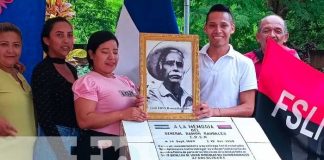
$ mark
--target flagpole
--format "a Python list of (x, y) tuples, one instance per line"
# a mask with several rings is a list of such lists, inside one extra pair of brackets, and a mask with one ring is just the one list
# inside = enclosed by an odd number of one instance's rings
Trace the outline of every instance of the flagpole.
[(189, 28), (190, 30), (189, 26), (190, 12), (190, 0), (184, 0), (184, 34), (189, 34)]

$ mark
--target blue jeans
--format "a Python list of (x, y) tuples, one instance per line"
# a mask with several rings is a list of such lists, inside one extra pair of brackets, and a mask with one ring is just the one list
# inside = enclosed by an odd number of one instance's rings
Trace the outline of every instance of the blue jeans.
[[(77, 146), (77, 138), (80, 134), (80, 130), (77, 128), (72, 128), (59, 125), (56, 125), (57, 128), (60, 135), (59, 137), (55, 137), (45, 136), (45, 134), (43, 130), (39, 125), (38, 128), (38, 136), (35, 144), (34, 153), (34, 160), (49, 160), (68, 159), (76, 159), (76, 155), (71, 155), (71, 147), (76, 146)], [(59, 151), (59, 150), (63, 151), (63, 153), (56, 153), (61, 151)], [(61, 146), (64, 145), (64, 147)]]

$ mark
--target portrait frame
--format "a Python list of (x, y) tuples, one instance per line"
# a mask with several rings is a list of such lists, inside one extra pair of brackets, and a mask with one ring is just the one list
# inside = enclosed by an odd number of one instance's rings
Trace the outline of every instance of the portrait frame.
[[(150, 33), (140, 33), (140, 54), (139, 58), (140, 62), (140, 94), (145, 98), (144, 107), (144, 111), (148, 113), (149, 119), (172, 120), (184, 120), (197, 119), (193, 112), (194, 107), (198, 105), (200, 100), (199, 81), (199, 64), (198, 60), (199, 48), (199, 37), (196, 35), (168, 34)], [(150, 98), (149, 93), (153, 90), (158, 88), (158, 86), (164, 84), (160, 79), (149, 79), (153, 77), (149, 69), (150, 68), (155, 68), (149, 66), (153, 64), (149, 57), (157, 46), (165, 45), (164, 44), (181, 48), (184, 54), (183, 59), (183, 63), (184, 73), (181, 79), (185, 81), (181, 82), (181, 86), (185, 85), (186, 87), (181, 87), (185, 90), (189, 90), (189, 94), (191, 97), (190, 102), (192, 102), (191, 107), (183, 107), (186, 108), (186, 112), (184, 112), (185, 109), (181, 109), (180, 112), (175, 112), (175, 110), (171, 110), (172, 106), (165, 106), (160, 109), (155, 106), (153, 107), (149, 105), (153, 103), (148, 102)], [(176, 66), (176, 61), (172, 63)], [(156, 62), (153, 66), (158, 64)], [(180, 101), (180, 108), (182, 103)], [(184, 91), (180, 93), (187, 92)], [(190, 53), (185, 52), (189, 51)], [(186, 77), (186, 81), (184, 80)], [(181, 99), (182, 102), (182, 96)]]

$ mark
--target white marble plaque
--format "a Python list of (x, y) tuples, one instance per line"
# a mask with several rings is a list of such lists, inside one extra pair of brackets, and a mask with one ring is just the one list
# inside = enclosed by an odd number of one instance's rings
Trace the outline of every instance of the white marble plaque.
[(216, 121), (212, 122), (186, 121), (150, 121), (148, 123), (150, 128), (157, 153), (160, 160), (197, 160), (219, 159), (226, 160), (254, 160), (254, 157), (248, 147), (241, 135), (232, 121)]

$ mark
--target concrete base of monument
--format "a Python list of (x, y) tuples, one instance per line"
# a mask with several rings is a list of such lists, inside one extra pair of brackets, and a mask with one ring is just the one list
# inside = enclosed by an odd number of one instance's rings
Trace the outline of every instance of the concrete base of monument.
[(200, 120), (188, 120), (184, 121), (172, 120), (150, 120), (143, 122), (137, 122), (123, 121), (122, 123), (128, 147), (127, 154), (131, 160), (141, 160), (145, 159), (156, 160), (206, 160), (210, 159), (237, 160), (280, 160), (280, 158), (274, 149), (261, 128), (254, 118), (242, 118), (220, 117), (213, 117)]

